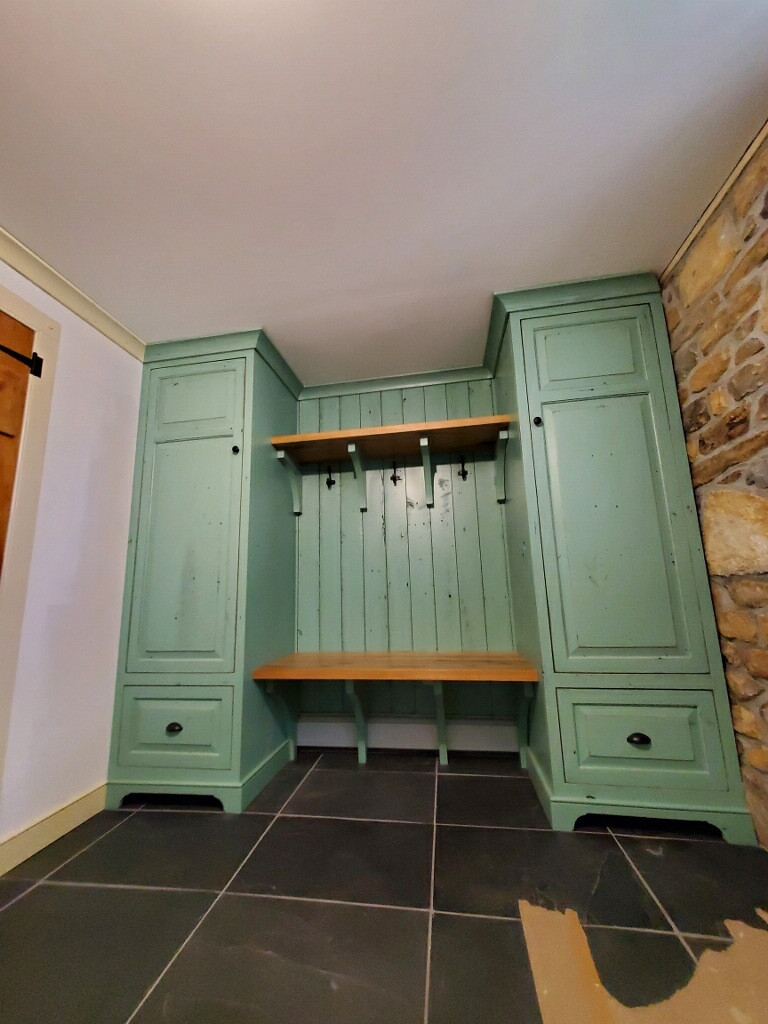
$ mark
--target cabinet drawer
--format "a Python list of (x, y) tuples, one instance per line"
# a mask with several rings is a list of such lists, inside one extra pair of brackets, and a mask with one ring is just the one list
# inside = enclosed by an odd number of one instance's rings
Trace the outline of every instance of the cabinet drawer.
[(598, 785), (717, 790), (726, 790), (727, 784), (713, 695), (706, 691), (558, 689), (558, 705), (566, 781)]
[(118, 763), (124, 766), (145, 767), (163, 767), (224, 770), (231, 767), (233, 706), (233, 689), (229, 687), (164, 687), (126, 686), (123, 691)]

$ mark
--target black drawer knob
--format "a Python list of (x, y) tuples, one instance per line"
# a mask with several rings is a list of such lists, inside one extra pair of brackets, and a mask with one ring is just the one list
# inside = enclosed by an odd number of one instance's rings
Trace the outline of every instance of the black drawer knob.
[(232, 451), (234, 454), (238, 454), (240, 450), (239, 446), (235, 445), (232, 446)]
[(636, 747), (649, 747), (651, 744), (651, 739), (647, 734), (640, 732), (633, 732), (627, 738), (627, 742)]
[(536, 426), (541, 426), (543, 422), (543, 421), (541, 416), (535, 416), (533, 419), (533, 424)]
[(180, 733), (183, 729), (183, 727), (180, 723), (176, 722), (170, 722), (166, 727), (166, 733), (171, 735)]

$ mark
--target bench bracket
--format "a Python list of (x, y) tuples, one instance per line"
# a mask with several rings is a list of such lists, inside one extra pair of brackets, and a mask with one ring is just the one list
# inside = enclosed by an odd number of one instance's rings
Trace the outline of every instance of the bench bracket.
[(352, 704), (356, 728), (358, 755), (358, 762), (362, 765), (366, 764), (367, 760), (367, 724), (359, 692), (354, 680), (345, 680), (345, 691)]

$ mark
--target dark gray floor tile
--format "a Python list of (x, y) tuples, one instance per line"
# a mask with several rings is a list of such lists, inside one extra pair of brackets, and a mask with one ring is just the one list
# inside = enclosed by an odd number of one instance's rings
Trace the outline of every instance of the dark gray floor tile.
[(549, 829), (550, 825), (530, 780), (523, 778), (512, 778), (444, 776), (439, 778), (437, 820), (442, 823), (502, 826)]
[(354, 901), (399, 906), (428, 907), (431, 864), (432, 826), (416, 824), (387, 824), (333, 819), (279, 818), (232, 883), (232, 891), (247, 892)]
[(766, 927), (754, 912), (756, 906), (768, 911), (768, 853), (759, 848), (711, 842), (684, 842), (660, 839), (620, 838), (620, 842), (681, 931), (695, 934), (729, 936), (723, 923), (727, 919), (741, 920), (753, 926)]
[(397, 772), (377, 772), (361, 773), (337, 770), (329, 771), (316, 769), (286, 805), (283, 814), (310, 814), (357, 818), (375, 818), (393, 820), (406, 820), (431, 823), (434, 817), (434, 774)]
[(6, 879), (41, 879), (102, 836), (116, 825), (122, 827), (129, 822), (131, 816), (121, 811), (109, 811), (105, 810), (97, 814), (3, 876)]
[(657, 934), (591, 927), (586, 927), (585, 931), (594, 963), (601, 980), (608, 992), (621, 1003), (629, 1007), (647, 1006), (667, 999), (690, 981), (695, 965), (681, 941), (673, 934)]
[(244, 812), (277, 813), (289, 798), (311, 769), (314, 761), (305, 760), (297, 761), (285, 765), (247, 807)]
[(478, 754), (459, 752), (454, 753), (449, 751), (449, 763), (445, 766), (439, 766), (438, 771), (442, 774), (457, 774), (518, 777), (527, 777), (527, 771), (521, 767), (519, 754), (515, 753), (503, 754)]
[(397, 751), (387, 751), (369, 750), (366, 765), (360, 765), (358, 761), (357, 750), (345, 749), (324, 750), (318, 768), (329, 770), (353, 770), (360, 773), (370, 773), (378, 771), (395, 772), (415, 772), (434, 773), (436, 758), (434, 754), (429, 752)]
[(224, 895), (136, 1017), (136, 1024), (258, 1024), (327, 1024), (416, 1024), (422, 1022), (426, 957), (427, 915), (413, 912)]
[(435, 909), (518, 917), (518, 900), (554, 909), (573, 908), (583, 922), (668, 930), (668, 925), (650, 895), (641, 884), (613, 840), (609, 836), (538, 831), (448, 827), (438, 827), (435, 872)]
[(211, 903), (213, 897), (199, 893), (173, 893), (42, 885), (0, 914), (0, 1016), (6, 1024), (122, 1024)]
[(504, 922), (436, 914), (433, 922), (431, 968), (429, 1024), (465, 1024), (476, 1021), (485, 1024), (542, 1024), (521, 924), (517, 921)]
[(272, 819), (261, 815), (228, 815), (154, 811), (138, 813), (54, 874), (52, 880), (208, 889), (222, 889)]
[(17, 898), (35, 884), (33, 880), (11, 880), (4, 878), (0, 878), (0, 909), (7, 905)]

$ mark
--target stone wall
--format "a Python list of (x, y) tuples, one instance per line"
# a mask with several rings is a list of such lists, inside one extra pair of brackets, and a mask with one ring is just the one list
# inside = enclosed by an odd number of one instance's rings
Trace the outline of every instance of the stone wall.
[(747, 799), (762, 843), (768, 846), (768, 261), (768, 139), (742, 171), (685, 255), (662, 284), (688, 451), (701, 522)]

